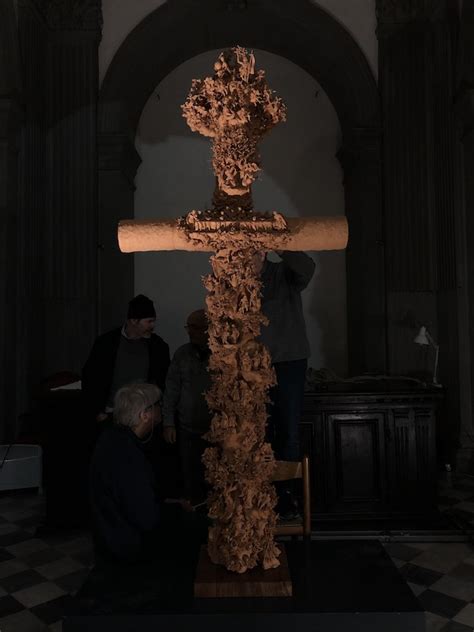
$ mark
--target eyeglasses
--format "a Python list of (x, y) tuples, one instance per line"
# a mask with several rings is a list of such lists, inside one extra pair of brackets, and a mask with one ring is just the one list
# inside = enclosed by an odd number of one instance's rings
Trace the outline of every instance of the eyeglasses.
[(145, 410), (149, 410), (154, 407), (159, 405), (160, 404), (160, 400), (156, 400), (153, 404), (151, 404), (148, 406), (147, 406)]

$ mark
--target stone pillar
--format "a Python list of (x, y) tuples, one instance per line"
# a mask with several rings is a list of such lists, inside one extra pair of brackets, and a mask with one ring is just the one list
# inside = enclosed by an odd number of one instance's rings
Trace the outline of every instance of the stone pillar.
[(453, 24), (448, 0), (414, 0), (410, 2), (394, 2), (390, 0), (377, 0), (379, 51), (379, 82), (381, 94), (384, 136), (384, 202), (387, 252), (387, 298), (390, 369), (393, 374), (414, 375), (430, 380), (434, 366), (434, 351), (419, 348), (413, 341), (419, 327), (424, 324), (440, 345), (438, 380), (445, 386), (446, 411), (439, 419), (439, 452), (441, 463), (453, 460), (459, 430), (461, 393), (459, 356), (460, 344), (458, 333), (459, 306), (457, 246), (460, 205), (459, 190), (456, 173), (456, 137), (452, 103), (453, 70)]
[[(474, 84), (465, 83), (459, 93), (456, 100), (459, 128), (460, 156), (460, 170), (463, 175), (464, 211), (461, 229), (463, 239), (461, 243), (461, 253), (463, 257), (461, 267), (461, 285), (463, 304), (463, 319), (460, 325), (460, 359), (463, 370), (463, 380), (461, 385), (464, 394), (463, 405), (467, 413), (462, 416), (457, 457), (457, 469), (474, 475), (474, 320)], [(471, 25), (470, 37), (474, 39), (474, 19)], [(472, 73), (474, 77), (474, 55), (472, 61)]]
[(345, 132), (343, 145), (338, 155), (344, 171), (345, 204), (350, 236), (346, 256), (347, 279), (348, 343), (349, 374), (356, 375), (366, 372), (383, 374), (387, 371), (386, 340), (385, 268), (382, 203), (382, 186), (380, 130), (376, 128), (358, 128)]
[(48, 136), (47, 141), (48, 159), (47, 207), (44, 246), (48, 253), (44, 279), (44, 335), (49, 347), (44, 355), (43, 372), (47, 374), (63, 369), (79, 371), (86, 358), (96, 332), (97, 271), (97, 129), (98, 72), (98, 46), (100, 38), (101, 16), (99, 0), (88, 0), (80, 4), (70, 1), (50, 3), (47, 18), (49, 29), (48, 56), (47, 60), (49, 88), (46, 106), (48, 114)]
[(32, 394), (41, 379), (55, 372), (66, 370), (79, 372), (96, 333), (97, 269), (96, 256), (97, 234), (97, 158), (96, 107), (98, 96), (98, 45), (100, 37), (101, 17), (99, 0), (48, 2), (41, 0), (18, 0), (18, 19), (22, 53), (25, 114), (21, 137), (20, 179), (19, 245), (17, 303), (18, 307), (17, 370), (18, 397), (23, 411), (29, 408)]
[(0, 375), (0, 442), (14, 440), (17, 414), (16, 387), (16, 351), (15, 347), (16, 327), (16, 244), (18, 201), (17, 196), (17, 138), (20, 119), (19, 96), (21, 85), (17, 25), (13, 0), (7, 0), (0, 4), (0, 215), (3, 219), (0, 223), (0, 303), (2, 307), (0, 321), (0, 360), (2, 369)]

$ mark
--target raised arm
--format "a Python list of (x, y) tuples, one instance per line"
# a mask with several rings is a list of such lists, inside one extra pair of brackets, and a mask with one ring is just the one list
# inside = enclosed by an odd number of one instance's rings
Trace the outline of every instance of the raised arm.
[(310, 256), (303, 252), (277, 251), (282, 260), (287, 272), (296, 288), (301, 291), (306, 288), (314, 274), (316, 267), (315, 261)]

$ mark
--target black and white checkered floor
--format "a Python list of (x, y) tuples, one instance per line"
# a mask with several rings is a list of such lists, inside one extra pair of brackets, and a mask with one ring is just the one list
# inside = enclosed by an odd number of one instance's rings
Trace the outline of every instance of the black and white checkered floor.
[[(35, 536), (35, 529), (41, 522), (44, 506), (44, 498), (35, 494), (22, 492), (3, 495), (0, 499), (0, 632), (36, 632), (48, 630), (61, 631), (63, 612), (87, 575), (92, 563), (91, 536), (85, 531), (39, 538)], [(474, 632), (474, 547), (471, 543), (457, 542), (421, 543), (391, 543), (386, 545), (386, 549), (426, 611), (426, 632)], [(474, 478), (453, 478), (440, 480), (440, 508), (460, 516), (474, 526)]]

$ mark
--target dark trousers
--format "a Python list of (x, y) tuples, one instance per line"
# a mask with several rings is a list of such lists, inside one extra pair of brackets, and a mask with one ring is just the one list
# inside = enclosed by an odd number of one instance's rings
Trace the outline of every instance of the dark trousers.
[(267, 437), (273, 448), (277, 460), (300, 461), (299, 425), (302, 412), (305, 379), (307, 367), (307, 359), (274, 363), (276, 373), (277, 385), (270, 390), (271, 403), (269, 407), (269, 417), (267, 429)]
[(197, 504), (203, 502), (206, 498), (208, 490), (208, 486), (205, 481), (205, 469), (201, 459), (204, 451), (210, 444), (203, 439), (201, 433), (192, 432), (180, 427), (178, 440), (179, 442), (179, 452), (183, 484), (183, 491), (186, 498), (190, 500), (192, 504)]

